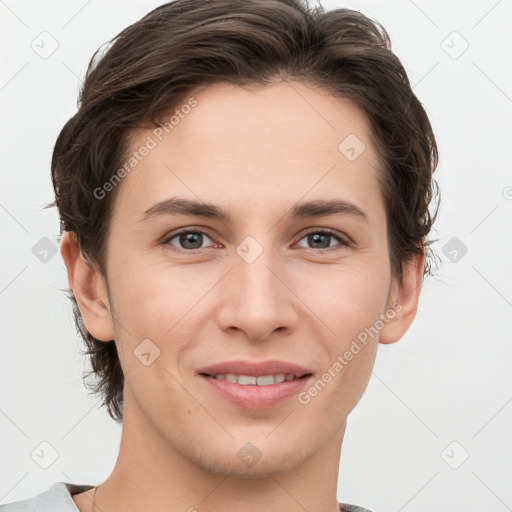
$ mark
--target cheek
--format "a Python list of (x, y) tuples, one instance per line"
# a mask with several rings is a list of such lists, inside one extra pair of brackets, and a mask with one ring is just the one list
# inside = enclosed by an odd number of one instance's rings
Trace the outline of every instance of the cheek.
[(380, 314), (380, 302), (376, 299), (374, 290), (359, 287), (357, 293), (352, 293), (347, 289), (342, 293), (328, 297), (330, 301), (323, 314), (319, 315), (333, 332), (322, 341), (326, 356), (324, 366), (312, 384), (310, 391), (315, 398), (317, 410), (327, 412), (328, 423), (334, 428), (338, 426), (360, 400), (369, 381), (375, 360), (378, 344), (378, 331), (371, 330)]
[(201, 287), (190, 284), (196, 282), (193, 276), (185, 275), (175, 269), (164, 268), (158, 263), (133, 262), (123, 265), (122, 274), (120, 272), (116, 277), (116, 308), (120, 317), (125, 320), (131, 338), (140, 336), (159, 339), (165, 336), (180, 319), (184, 317), (201, 294)]
[[(180, 356), (184, 349), (192, 345), (186, 341), (190, 338), (184, 334), (184, 326), (189, 325), (194, 312), (193, 306), (204, 293), (190, 286), (190, 280), (181, 279), (176, 272), (161, 269), (156, 265), (143, 265), (137, 266), (127, 263), (116, 275), (116, 286), (114, 291), (116, 315), (121, 325), (117, 330), (119, 355), (127, 383), (140, 406), (147, 410), (158, 410), (162, 400), (169, 404), (178, 403), (185, 398), (175, 378)], [(154, 393), (159, 389), (165, 389), (165, 393)], [(144, 353), (150, 353), (144, 363)]]
[(367, 327), (374, 324), (382, 312), (388, 292), (385, 268), (377, 262), (371, 263), (365, 262), (356, 264), (352, 262), (347, 264), (329, 268), (321, 266), (308, 273), (301, 279), (299, 296), (304, 297), (304, 301), (311, 309), (329, 328), (336, 345), (342, 345), (357, 335)]
[[(326, 352), (325, 366), (318, 378), (325, 383), (326, 392), (312, 390), (312, 394), (318, 392), (318, 408), (332, 410), (333, 423), (348, 414), (360, 399), (369, 380), (375, 359), (378, 343), (378, 338), (375, 326), (384, 305), (387, 295), (385, 265), (376, 264), (350, 265), (327, 272), (325, 268), (317, 270), (316, 275), (309, 275), (301, 288), (307, 296), (306, 302), (322, 322), (329, 327), (327, 337), (322, 341)], [(324, 389), (322, 383), (316, 383), (317, 390)]]

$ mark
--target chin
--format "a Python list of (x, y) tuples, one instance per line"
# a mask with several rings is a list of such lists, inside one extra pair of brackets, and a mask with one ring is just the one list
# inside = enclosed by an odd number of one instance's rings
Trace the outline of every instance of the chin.
[(243, 479), (262, 479), (288, 472), (298, 467), (302, 461), (294, 458), (290, 458), (288, 453), (281, 456), (276, 456), (275, 452), (271, 459), (265, 459), (263, 455), (254, 465), (250, 467), (237, 459), (234, 461), (232, 457), (228, 457), (224, 460), (216, 459), (213, 463), (204, 465), (203, 466), (208, 472), (226, 477), (233, 477)]

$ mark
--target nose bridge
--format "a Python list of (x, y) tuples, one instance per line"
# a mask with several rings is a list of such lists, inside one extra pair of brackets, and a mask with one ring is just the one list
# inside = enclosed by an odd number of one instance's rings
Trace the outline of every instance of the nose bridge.
[[(263, 339), (280, 327), (292, 327), (296, 321), (296, 314), (293, 303), (293, 294), (283, 282), (283, 269), (276, 251), (251, 237), (247, 237), (236, 249), (234, 268), (229, 274), (230, 284), (228, 293), (224, 298), (221, 318), (222, 328), (235, 327), (242, 330), (252, 339)], [(272, 237), (270, 236), (265, 238), (268, 243)]]
[(277, 289), (283, 285), (279, 281), (272, 269), (277, 267), (277, 259), (270, 248), (265, 249), (252, 260), (253, 253), (256, 249), (251, 246), (247, 254), (252, 258), (246, 260), (242, 255), (236, 265), (235, 271), (240, 283), (240, 288), (242, 293), (241, 298), (245, 297), (250, 298), (254, 308), (259, 308), (263, 309), (266, 304), (270, 305), (274, 302), (277, 302), (277, 295), (281, 292)]

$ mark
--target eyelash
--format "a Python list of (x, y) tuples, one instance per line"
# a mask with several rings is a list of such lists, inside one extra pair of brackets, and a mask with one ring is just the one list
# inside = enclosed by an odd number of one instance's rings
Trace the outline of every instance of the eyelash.
[[(303, 234), (301, 238), (297, 241), (299, 242), (309, 235), (314, 234), (324, 234), (331, 235), (339, 241), (339, 246), (335, 246), (326, 248), (318, 249), (306, 248), (318, 253), (322, 253), (334, 250), (340, 246), (349, 247), (353, 244), (349, 240), (341, 236), (334, 231), (327, 228), (324, 229), (313, 229)], [(181, 235), (189, 233), (197, 233), (205, 235), (209, 238), (212, 238), (207, 232), (200, 229), (192, 229), (184, 229), (173, 234), (165, 238), (162, 243), (165, 245), (170, 245), (170, 241)], [(176, 248), (179, 252), (190, 253), (198, 253), (209, 248), (207, 247), (197, 249), (182, 249)]]

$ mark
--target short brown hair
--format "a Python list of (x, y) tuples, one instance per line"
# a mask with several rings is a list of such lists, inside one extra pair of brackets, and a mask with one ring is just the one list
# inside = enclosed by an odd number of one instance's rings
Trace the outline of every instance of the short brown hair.
[[(65, 124), (56, 142), (51, 165), (55, 202), (47, 206), (58, 206), (62, 230), (74, 232), (84, 256), (106, 276), (106, 249), (112, 209), (119, 186), (100, 199), (93, 191), (104, 185), (125, 160), (133, 130), (147, 124), (158, 126), (164, 113), (171, 111), (193, 90), (202, 86), (223, 82), (241, 86), (255, 84), (264, 85), (277, 80), (295, 80), (323, 88), (335, 96), (352, 101), (367, 119), (371, 128), (371, 139), (381, 160), (382, 170), (379, 176), (387, 217), (389, 254), (393, 277), (402, 278), (403, 265), (416, 255), (426, 252), (424, 275), (431, 274), (432, 253), (427, 238), (437, 214), (429, 212), (429, 203), (439, 191), (432, 176), (438, 161), (437, 146), (427, 114), (412, 89), (404, 68), (392, 51), (389, 36), (383, 27), (357, 11), (340, 9), (325, 12), (321, 6), (311, 7), (303, 0), (177, 0), (158, 7), (112, 39), (102, 56), (98, 50), (91, 59), (80, 94), (78, 112)], [(98, 379), (92, 389), (103, 396), (103, 403), (114, 420), (122, 422), (124, 378), (114, 340), (107, 342), (96, 340), (86, 329), (72, 291), (67, 289), (73, 304), (76, 325), (88, 348), (93, 373)]]

